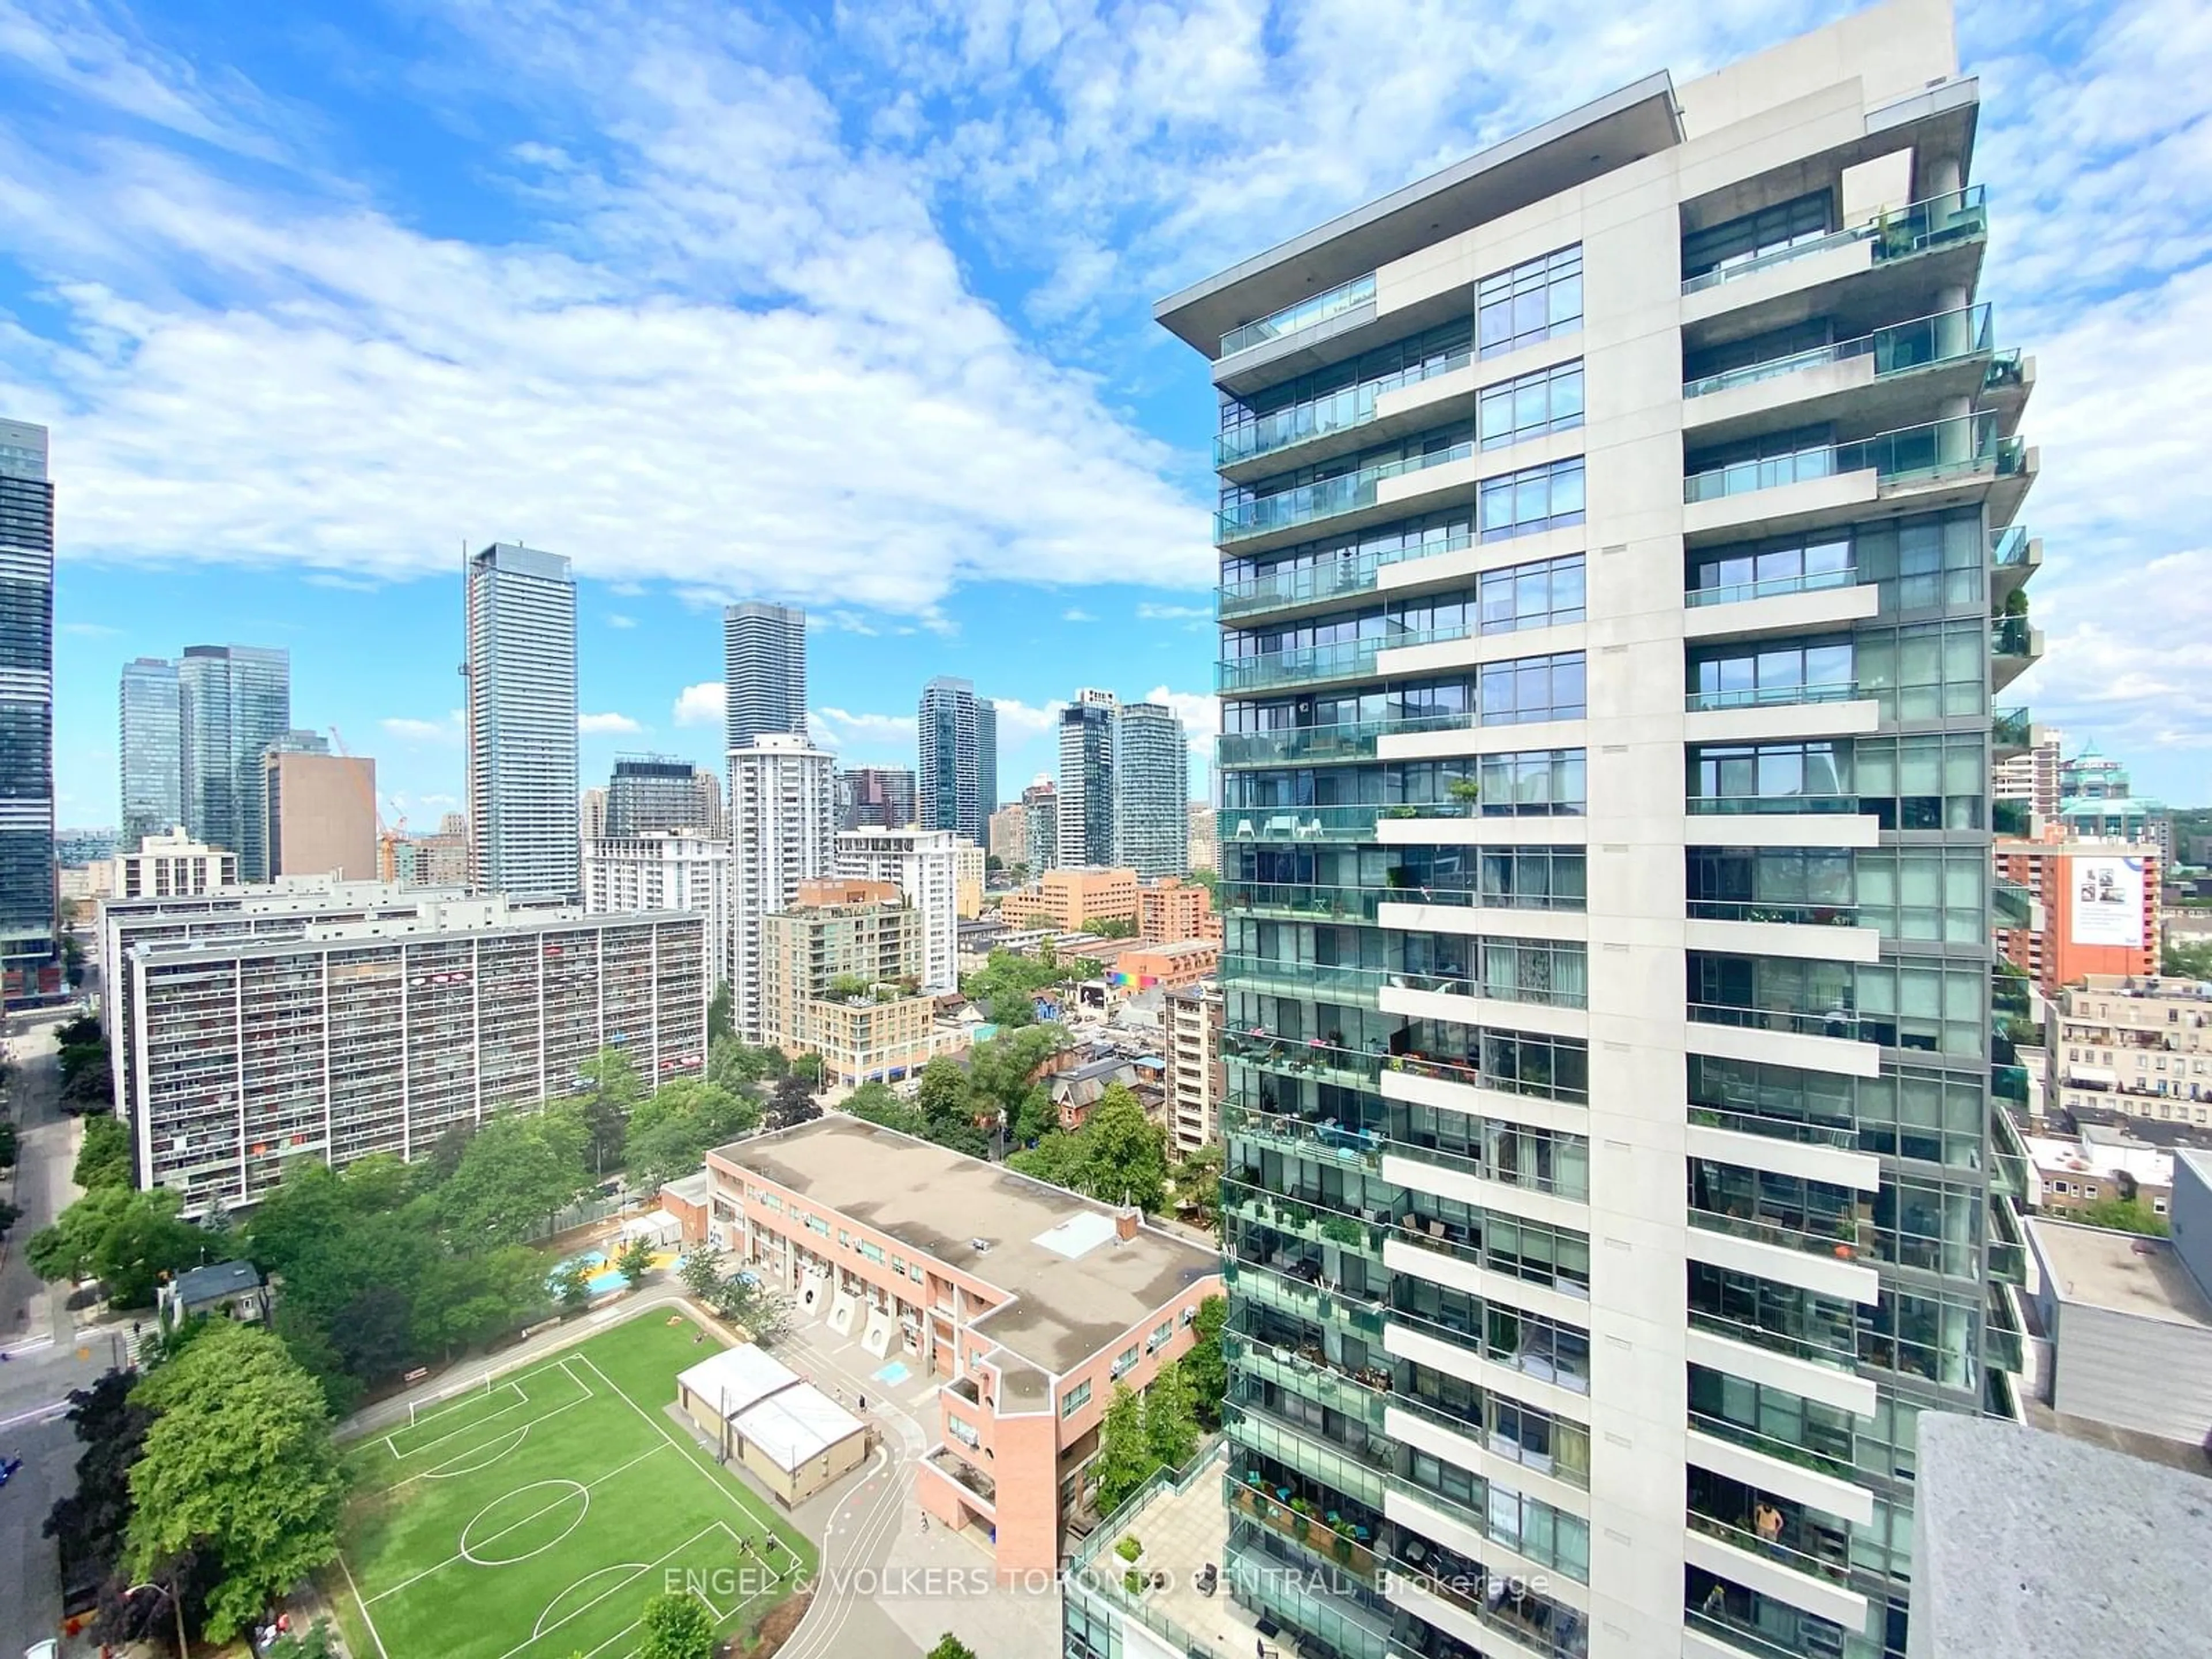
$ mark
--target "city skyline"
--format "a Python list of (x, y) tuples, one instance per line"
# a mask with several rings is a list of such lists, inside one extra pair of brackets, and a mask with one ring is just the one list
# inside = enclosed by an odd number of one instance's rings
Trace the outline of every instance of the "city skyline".
[[(787, 285), (657, 170), (714, 111), (574, 86), (556, 65), (599, 59), (635, 66), (643, 49), (591, 17), (562, 20), (562, 53), (534, 54), (505, 28), (427, 25), (454, 77), (443, 94), (390, 81), (424, 150), (389, 156), (355, 97), (284, 40), (206, 38), (188, 14), (49, 26), (55, 49), (0, 62), (24, 127), (27, 207), (0, 236), (0, 299), (23, 331), (1, 353), (9, 415), (51, 424), (64, 514), (58, 596), (59, 811), (64, 823), (115, 823), (112, 683), (122, 661), (191, 638), (261, 638), (294, 648), (301, 708), (377, 756), (386, 793), (425, 820), (458, 796), (451, 632), (429, 625), (456, 542), (512, 535), (575, 559), (582, 601), (582, 710), (604, 727), (584, 733), (587, 775), (638, 740), (712, 764), (720, 740), (673, 710), (719, 672), (714, 640), (721, 605), (750, 596), (810, 608), (817, 713), (848, 763), (907, 763), (914, 687), (942, 672), (990, 687), (1009, 732), (1077, 683), (1201, 697), (1206, 690), (1206, 451), (1216, 415), (1144, 320), (1151, 298), (1291, 222), (1309, 223), (1660, 63), (1715, 63), (1847, 8), (1816, 2), (1788, 16), (1658, 16), (1519, 78), (1512, 49), (1460, 64), (1415, 20), (1337, 62), (1304, 23), (1282, 40), (1241, 39), (1222, 64), (1331, 113), (1286, 141), (1330, 165), (1270, 167), (1258, 185), (1239, 100), (1151, 120), (1156, 77), (1116, 80), (1116, 140), (1086, 159), (1080, 117), (1049, 90), (1053, 67), (1093, 59), (1128, 70), (1133, 45), (1094, 26), (1024, 47), (1045, 71), (1019, 104), (1101, 208), (1076, 216), (1016, 184), (1009, 152), (988, 149), (973, 203), (938, 198), (947, 131), (932, 117), (848, 141), (836, 131), (846, 69), (881, 70), (883, 46), (842, 26), (769, 75), (817, 115), (794, 119), (809, 188), (847, 186), (880, 166), (890, 234), (916, 263), (859, 261), (835, 231), (793, 251)], [(2100, 26), (2098, 7), (1967, 9), (1961, 52), (1993, 85), (2036, 83), (2038, 96), (1992, 100), (1984, 147), (2017, 180), (2011, 255), (1992, 296), (2065, 398), (2047, 442), (2076, 459), (2039, 507), (2042, 532), (2106, 548), (2100, 575), (2160, 568), (2170, 626), (2136, 641), (2120, 581), (2059, 574), (2068, 608), (2035, 689), (2039, 714), (2130, 757), (2144, 791), (2179, 802), (2200, 797), (2204, 717), (2179, 695), (2200, 622), (2199, 470), (2176, 464), (2157, 500), (2125, 485), (2143, 457), (2179, 457), (2192, 351), (2212, 284), (2172, 237), (2113, 234), (2033, 141), (2049, 119), (2077, 131), (2112, 199), (2171, 201), (2145, 185), (2162, 142), (2198, 116), (2202, 76), (2121, 122), (2101, 89), (2159, 70), (2155, 28)], [(737, 400), (676, 362), (645, 404), (564, 333), (591, 325), (592, 300), (531, 280), (557, 245), (623, 319), (668, 307), (668, 352), (757, 365), (764, 397)], [(652, 245), (700, 249), (653, 270), (619, 271), (599, 237), (649, 205), (678, 216)], [(272, 365), (364, 374), (325, 422), (290, 418)], [(779, 160), (750, 147), (726, 158), (714, 202), (784, 201)], [(160, 222), (125, 188), (134, 165), (161, 163), (209, 212)], [(1360, 83), (1425, 56), (1458, 65), (1393, 88), (1393, 120), (1357, 125)], [(96, 290), (133, 302), (112, 368), (73, 347), (108, 323), (82, 308)], [(811, 398), (793, 384), (817, 326), (855, 375)], [(558, 162), (614, 189), (612, 216), (579, 228)], [(141, 77), (145, 102), (60, 68), (105, 50)], [(418, 378), (445, 361), (465, 384), (502, 387), (496, 416)], [(501, 112), (501, 140), (445, 118), (459, 86)], [(183, 386), (223, 384), (222, 417), (172, 427), (156, 411), (201, 404)], [(748, 489), (722, 491), (699, 445), (755, 458)], [(2208, 185), (2183, 169), (2166, 220), (2200, 216)], [(920, 428), (931, 441), (911, 459), (850, 445)], [(312, 141), (282, 112), (328, 100), (337, 111)], [(745, 60), (747, 51), (720, 37), (691, 42), (701, 62)], [(951, 398), (952, 421), (911, 419), (916, 393)], [(235, 66), (228, 88), (189, 73), (195, 56)], [(250, 233), (258, 218), (299, 227), (289, 249)], [(343, 271), (325, 312), (290, 302)], [(538, 469), (555, 458), (590, 479), (581, 494)], [(955, 108), (975, 93), (974, 68), (947, 71)], [(191, 240), (196, 224), (231, 250), (211, 265)], [(635, 112), (650, 122), (644, 143), (609, 137)], [(361, 481), (404, 473), (421, 486), (397, 495)], [(827, 271), (861, 270), (860, 293), (835, 291)], [(794, 442), (823, 459), (777, 476)], [(1203, 216), (1160, 191), (1186, 179)], [(1009, 782), (1043, 765), (1008, 748)], [(379, 257), (347, 259), (356, 223)], [(1036, 214), (1036, 236), (988, 234)], [(453, 281), (422, 275), (451, 254)]]

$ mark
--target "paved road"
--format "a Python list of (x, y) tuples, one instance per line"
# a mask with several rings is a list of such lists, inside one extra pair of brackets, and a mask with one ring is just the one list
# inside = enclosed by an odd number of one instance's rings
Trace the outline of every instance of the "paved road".
[(59, 1416), (0, 1428), (0, 1456), (24, 1458), (24, 1466), (0, 1492), (0, 1652), (13, 1659), (36, 1640), (58, 1636), (62, 1613), (54, 1545), (40, 1530), (55, 1501), (72, 1489), (78, 1447), (70, 1425)]
[(66, 1346), (73, 1331), (62, 1295), (51, 1295), (24, 1261), (22, 1245), (78, 1195), (71, 1180), (81, 1125), (61, 1111), (58, 1103), (58, 1074), (53, 1032), (58, 1018), (40, 1018), (34, 1023), (12, 1019), (7, 1044), (14, 1067), (9, 1084), (11, 1109), (21, 1136), (12, 1201), (23, 1213), (0, 1247), (0, 1348), (12, 1349), (23, 1343), (46, 1338)]

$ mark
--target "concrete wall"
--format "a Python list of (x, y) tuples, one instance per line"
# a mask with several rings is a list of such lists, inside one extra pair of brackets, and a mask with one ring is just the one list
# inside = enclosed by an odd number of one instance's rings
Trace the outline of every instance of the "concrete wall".
[(2200, 1289), (2212, 1297), (2212, 1155), (2179, 1152), (2174, 1156), (2173, 1188), (2170, 1205), (2171, 1237), (2175, 1254)]

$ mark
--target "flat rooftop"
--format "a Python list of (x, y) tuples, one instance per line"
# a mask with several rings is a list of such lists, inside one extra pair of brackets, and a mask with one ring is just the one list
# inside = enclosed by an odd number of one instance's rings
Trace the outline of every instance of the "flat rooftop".
[(762, 1177), (1000, 1289), (1011, 1300), (975, 1321), (975, 1328), (1043, 1373), (1063, 1376), (1200, 1279), (1219, 1273), (1218, 1255), (1145, 1225), (1126, 1242), (1115, 1237), (1113, 1208), (998, 1165), (852, 1118), (830, 1115), (801, 1126), (719, 1147), (710, 1157)]
[(2212, 1330), (2212, 1302), (2182, 1265), (2169, 1241), (2031, 1217), (2025, 1222), (2061, 1300)]

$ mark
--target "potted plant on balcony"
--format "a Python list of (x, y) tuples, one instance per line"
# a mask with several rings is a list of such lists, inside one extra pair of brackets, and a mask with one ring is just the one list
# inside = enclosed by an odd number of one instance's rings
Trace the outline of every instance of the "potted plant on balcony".
[(1310, 1501), (1301, 1496), (1293, 1498), (1291, 1502), (1295, 1535), (1302, 1542), (1306, 1540), (1310, 1534), (1313, 1510)]
[(1341, 1562), (1349, 1562), (1354, 1541), (1353, 1523), (1348, 1520), (1340, 1517), (1331, 1524), (1335, 1537), (1331, 1547), (1335, 1558)]
[(1479, 780), (1462, 777), (1453, 781), (1448, 787), (1448, 793), (1452, 801), (1471, 807), (1480, 801), (1481, 790)]

